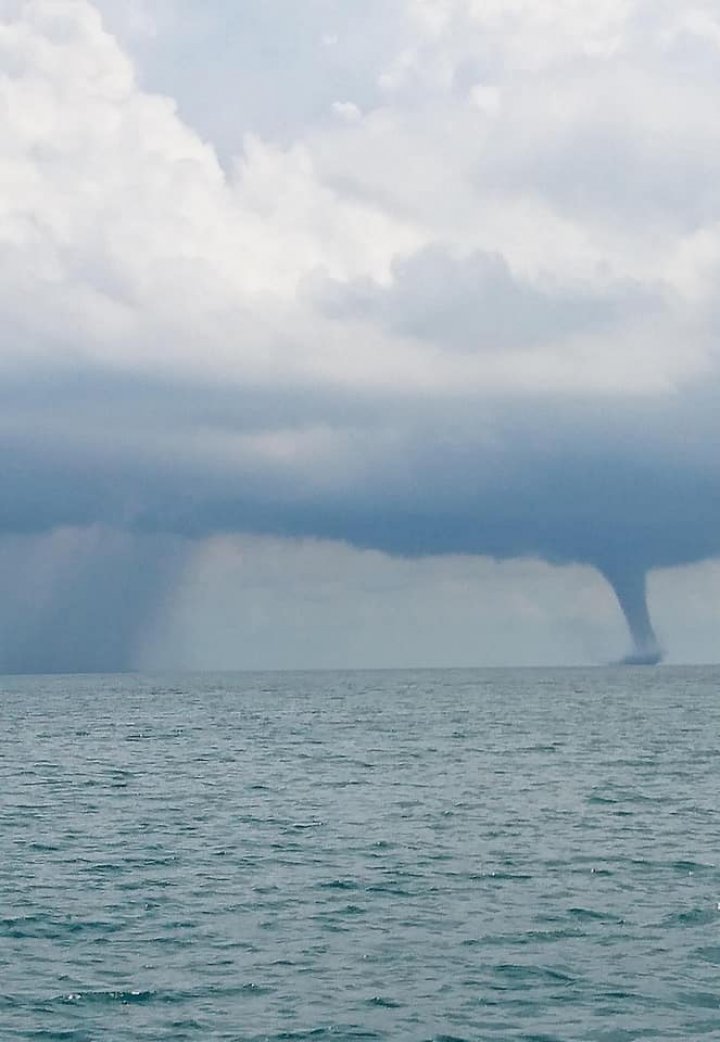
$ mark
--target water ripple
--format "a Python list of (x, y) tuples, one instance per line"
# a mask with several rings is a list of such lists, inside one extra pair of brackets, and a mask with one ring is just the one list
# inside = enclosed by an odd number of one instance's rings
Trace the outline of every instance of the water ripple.
[(155, 679), (139, 677), (6, 678), (0, 682), (0, 1042), (441, 1042), (618, 1042), (720, 1038), (720, 822), (716, 813), (720, 670), (634, 670), (595, 670), (242, 675)]

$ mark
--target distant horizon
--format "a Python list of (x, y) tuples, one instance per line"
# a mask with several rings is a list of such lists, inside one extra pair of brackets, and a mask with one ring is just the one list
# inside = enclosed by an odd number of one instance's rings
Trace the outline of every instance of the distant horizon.
[(707, 669), (720, 668), (720, 662), (684, 662), (664, 661), (652, 666), (629, 664), (620, 662), (612, 663), (511, 665), (407, 666), (349, 666), (285, 667), (214, 669), (210, 668), (186, 669), (91, 671), (68, 673), (30, 673), (0, 674), (0, 679), (27, 678), (123, 676), (145, 678), (208, 676), (265, 674), (322, 673), (375, 673), (449, 672), (552, 671), (623, 670), (649, 672), (660, 669)]

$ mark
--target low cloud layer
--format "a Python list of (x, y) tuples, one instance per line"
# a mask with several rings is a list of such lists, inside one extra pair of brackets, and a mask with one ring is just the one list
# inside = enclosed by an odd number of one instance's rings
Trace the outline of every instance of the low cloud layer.
[[(73, 652), (47, 656), (48, 668), (116, 667), (133, 661), (134, 631), (100, 657), (85, 605), (118, 597), (118, 617), (147, 618), (167, 602), (189, 547), (222, 532), (337, 540), (403, 557), (449, 554), (594, 565), (612, 582), (631, 615), (647, 571), (705, 560), (720, 553), (718, 310), (716, 300), (720, 239), (715, 107), (720, 97), (720, 21), (711, 3), (677, 5), (610, 0), (585, 11), (570, 2), (477, 4), (470, 0), (398, 0), (383, 11), (326, 0), (308, 3), (298, 48), (297, 4), (219, 5), (190, 19), (185, 0), (136, 0), (121, 18), (115, 6), (80, 0), (0, 0), (0, 98), (2, 118), (0, 233), (0, 526), (6, 542), (83, 531), (93, 547), (61, 589), (77, 588)], [(50, 605), (26, 625), (19, 597), (17, 630), (5, 624), (3, 668), (33, 668), (32, 647), (67, 614)]]

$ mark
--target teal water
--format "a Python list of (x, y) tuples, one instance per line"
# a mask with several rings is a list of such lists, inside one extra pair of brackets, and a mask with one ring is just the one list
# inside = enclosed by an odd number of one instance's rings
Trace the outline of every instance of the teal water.
[(523, 1040), (537, 1042), (625, 1042), (632, 1039), (720, 1039), (720, 669), (468, 671), (227, 675), (165, 679), (134, 677), (3, 678), (0, 682), (0, 1039), (52, 1042), (237, 1042), (241, 1040)]

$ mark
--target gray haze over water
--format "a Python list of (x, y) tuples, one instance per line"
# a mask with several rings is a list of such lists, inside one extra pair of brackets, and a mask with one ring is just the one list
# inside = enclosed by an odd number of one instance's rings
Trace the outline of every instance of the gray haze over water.
[(517, 670), (214, 675), (159, 678), (136, 676), (5, 678), (0, 682), (0, 976), (0, 1033), (4, 1041), (277, 1042), (281, 1040), (515, 1040), (529, 1042), (619, 1042), (720, 1037), (720, 877), (717, 775), (720, 669)]

